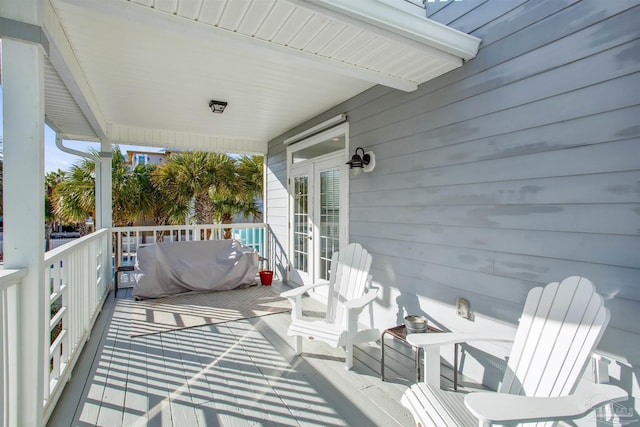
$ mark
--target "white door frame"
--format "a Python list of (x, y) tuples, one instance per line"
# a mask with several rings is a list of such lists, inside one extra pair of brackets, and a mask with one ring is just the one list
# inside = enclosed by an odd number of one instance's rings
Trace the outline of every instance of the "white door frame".
[[(297, 165), (288, 169), (289, 179), (289, 197), (290, 203), (288, 211), (288, 221), (289, 225), (288, 236), (288, 251), (290, 262), (288, 272), (288, 280), (301, 285), (312, 283), (314, 275), (313, 272), (314, 269), (312, 257), (314, 250), (313, 246), (316, 240), (313, 228), (314, 219), (310, 217), (313, 215), (314, 197), (314, 181), (312, 177), (314, 173), (313, 163), (309, 162)], [(306, 223), (302, 225), (296, 224), (296, 220), (295, 211), (297, 206), (296, 181), (299, 177), (307, 177), (307, 219)], [(306, 251), (307, 257), (307, 272), (296, 268), (294, 274), (291, 274), (299, 254), (295, 253), (296, 247), (295, 242), (298, 237), (306, 240), (308, 246)], [(311, 236), (307, 238), (300, 236), (304, 234)], [(302, 227), (305, 229), (298, 229)]]
[[(319, 212), (320, 196), (319, 183), (315, 183), (321, 172), (328, 170), (339, 168), (341, 177), (340, 184), (340, 236), (339, 249), (345, 248), (348, 243), (348, 184), (349, 170), (346, 164), (348, 157), (348, 123), (344, 123), (287, 147), (287, 175), (289, 202), (288, 214), (289, 218), (288, 253), (291, 261), (289, 266), (287, 280), (300, 285), (312, 283), (318, 280), (318, 266), (320, 254), (319, 223)], [(293, 270), (294, 235), (293, 231), (294, 221), (293, 214), (295, 198), (293, 177), (302, 175), (296, 171), (301, 171), (309, 173), (309, 210), (312, 236), (309, 251), (310, 255), (309, 268), (311, 275), (299, 274)], [(293, 164), (293, 153), (342, 135), (344, 135), (345, 148)], [(318, 298), (323, 299), (322, 294)]]

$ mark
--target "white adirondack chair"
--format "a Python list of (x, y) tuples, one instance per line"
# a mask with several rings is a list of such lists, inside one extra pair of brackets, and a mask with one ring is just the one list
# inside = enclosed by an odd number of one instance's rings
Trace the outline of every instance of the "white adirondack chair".
[(439, 389), (439, 346), (446, 344), (493, 339), (506, 341), (504, 337), (475, 337), (469, 334), (413, 334), (408, 337), (409, 343), (425, 348), (425, 373), (428, 359), (429, 377), (426, 382), (413, 385), (402, 395), (402, 404), (410, 410), (418, 426), (463, 426), (524, 423), (535, 422), (537, 426), (553, 425), (555, 421), (579, 418), (601, 404), (627, 399), (627, 393), (618, 387), (606, 384), (580, 383), (580, 379), (609, 321), (609, 312), (604, 306), (602, 297), (596, 293), (593, 285), (588, 279), (576, 276), (529, 291), (503, 379), (498, 392), (476, 392), (465, 394)]
[[(288, 330), (288, 336), (296, 336), (295, 347), (296, 354), (301, 354), (303, 337), (324, 342), (335, 348), (343, 346), (346, 356), (346, 369), (350, 369), (353, 364), (353, 344), (374, 341), (379, 338), (379, 330), (372, 328), (359, 329), (358, 318), (363, 309), (374, 301), (377, 295), (377, 289), (371, 289), (371, 277), (369, 273), (372, 260), (371, 256), (360, 244), (351, 243), (344, 250), (334, 253), (332, 257), (329, 283), (313, 284), (293, 289), (280, 295), (289, 299), (292, 305), (292, 320)], [(319, 286), (328, 286), (328, 297), (325, 317), (321, 320), (313, 320), (303, 317), (301, 296), (309, 290)]]

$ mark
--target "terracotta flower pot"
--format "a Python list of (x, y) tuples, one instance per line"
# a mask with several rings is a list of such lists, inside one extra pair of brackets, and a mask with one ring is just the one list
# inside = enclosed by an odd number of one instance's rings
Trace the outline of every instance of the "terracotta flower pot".
[(264, 270), (259, 272), (261, 283), (264, 286), (269, 286), (272, 284), (273, 276), (274, 272), (269, 270)]

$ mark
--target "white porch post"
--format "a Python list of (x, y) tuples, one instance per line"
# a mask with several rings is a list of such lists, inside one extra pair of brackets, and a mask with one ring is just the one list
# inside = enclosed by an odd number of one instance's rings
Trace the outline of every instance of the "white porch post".
[[(96, 218), (94, 219), (96, 230), (103, 228), (111, 229), (112, 225), (112, 145), (110, 140), (101, 140), (100, 155), (99, 160), (96, 161), (96, 186), (95, 190), (96, 198)], [(109, 238), (107, 252), (111, 259), (112, 249), (112, 242)], [(107, 286), (112, 287), (112, 277), (110, 273), (106, 272), (105, 276), (110, 282)]]
[[(21, 426), (41, 426), (43, 422), (43, 394), (46, 372), (44, 311), (46, 306), (44, 283), (44, 101), (44, 53), (40, 45), (8, 39), (2, 39), (4, 154), (4, 268), (28, 268), (28, 274), (20, 287), (19, 326), (20, 343), (17, 363), (18, 395), (16, 401), (11, 402), (13, 410), (17, 410), (17, 424)], [(39, 1), (20, 1), (20, 6), (31, 15), (37, 16)]]
[(100, 161), (96, 163), (96, 229), (103, 228), (112, 228), (112, 145), (110, 141), (102, 140), (100, 151)]

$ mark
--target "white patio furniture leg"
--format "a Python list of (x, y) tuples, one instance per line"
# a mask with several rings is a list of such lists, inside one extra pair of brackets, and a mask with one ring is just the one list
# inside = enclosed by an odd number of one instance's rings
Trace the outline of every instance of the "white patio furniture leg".
[(428, 346), (423, 349), (424, 365), (424, 382), (430, 385), (438, 387), (440, 386), (440, 346)]
[(353, 364), (353, 345), (348, 343), (345, 347), (345, 353), (346, 357), (345, 362), (345, 368), (346, 370), (350, 370), (352, 368)]
[(357, 333), (357, 322), (359, 311), (346, 309), (347, 321), (347, 330), (345, 336), (346, 336), (344, 348), (346, 357), (345, 362), (346, 363), (345, 368), (349, 371), (353, 365), (353, 344), (355, 340), (355, 336)]
[(296, 336), (295, 342), (295, 346), (294, 351), (295, 349), (295, 354), (297, 355), (301, 354), (302, 350), (302, 337), (300, 336)]

